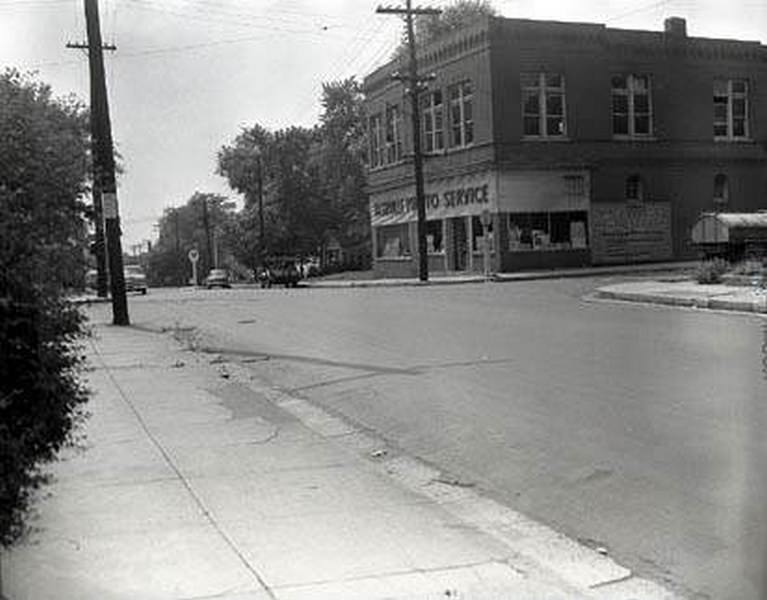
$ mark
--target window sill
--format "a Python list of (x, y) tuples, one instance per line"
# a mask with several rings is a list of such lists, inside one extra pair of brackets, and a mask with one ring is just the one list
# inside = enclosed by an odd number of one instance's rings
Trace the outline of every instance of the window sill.
[(522, 142), (542, 142), (544, 143), (571, 142), (572, 138), (565, 136), (542, 136), (522, 135)]
[(745, 144), (754, 142), (753, 138), (747, 137), (719, 137), (715, 136), (713, 140), (717, 143), (743, 143)]
[(398, 256), (380, 257), (376, 258), (377, 261), (402, 262), (412, 261), (412, 256), (407, 255), (405, 256)]
[(576, 247), (562, 248), (548, 247), (526, 248), (511, 248), (506, 251), (512, 254), (528, 253), (539, 252), (576, 252), (589, 250), (589, 246), (584, 246), (582, 247)]
[(368, 167), (367, 169), (369, 173), (384, 171), (384, 170), (400, 166), (405, 164), (407, 162), (403, 159), (396, 162), (391, 163), (387, 163), (384, 165), (373, 167)]
[(611, 137), (614, 141), (627, 142), (657, 142), (658, 138), (653, 135), (622, 135), (624, 134), (616, 135), (615, 134)]

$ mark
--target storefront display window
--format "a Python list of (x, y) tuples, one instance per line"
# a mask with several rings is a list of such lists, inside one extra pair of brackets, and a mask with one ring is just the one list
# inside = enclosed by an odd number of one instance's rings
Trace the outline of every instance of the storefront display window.
[(382, 226), (377, 228), (377, 254), (378, 258), (393, 258), (410, 256), (411, 252), (410, 245), (409, 224), (405, 224)]
[[(473, 252), (479, 252), (483, 251), (482, 241), (485, 234), (480, 216), (472, 216), (472, 248)], [(490, 246), (490, 251), (494, 252), (494, 245), (493, 226), (491, 221), (487, 228), (487, 236)]]
[(567, 212), (537, 213), (512, 213), (508, 215), (508, 228), (509, 250), (514, 251), (547, 250), (563, 250), (584, 248), (588, 247), (587, 230), (587, 213), (583, 211), (571, 211)]
[(427, 232), (426, 236), (427, 240), (427, 252), (431, 254), (435, 253), (440, 254), (444, 252), (443, 239), (443, 220), (431, 220), (427, 222)]

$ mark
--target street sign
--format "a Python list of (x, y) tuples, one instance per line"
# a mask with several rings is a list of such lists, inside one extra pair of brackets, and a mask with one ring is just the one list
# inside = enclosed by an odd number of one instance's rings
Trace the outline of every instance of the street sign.
[(199, 253), (197, 249), (194, 248), (189, 250), (188, 257), (191, 262), (192, 266), (192, 278), (190, 282), (193, 285), (197, 285), (198, 281), (197, 268), (197, 263), (199, 259)]

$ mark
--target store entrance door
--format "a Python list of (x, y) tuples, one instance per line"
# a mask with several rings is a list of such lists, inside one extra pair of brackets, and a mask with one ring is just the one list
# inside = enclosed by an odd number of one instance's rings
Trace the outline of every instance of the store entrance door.
[(452, 268), (457, 271), (463, 271), (467, 269), (468, 265), (468, 236), (466, 219), (464, 216), (450, 219), (452, 246), (451, 251), (452, 257)]

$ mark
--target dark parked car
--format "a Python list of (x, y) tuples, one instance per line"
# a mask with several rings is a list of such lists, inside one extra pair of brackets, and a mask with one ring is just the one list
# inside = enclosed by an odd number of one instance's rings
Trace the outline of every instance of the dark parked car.
[(204, 285), (209, 289), (214, 287), (229, 288), (231, 287), (230, 278), (228, 272), (224, 269), (212, 269), (204, 281)]
[(148, 289), (146, 276), (140, 266), (136, 265), (126, 265), (124, 268), (124, 279), (126, 292), (134, 291), (139, 292), (145, 295)]
[(258, 278), (262, 288), (268, 288), (275, 284), (283, 284), (287, 287), (296, 287), (301, 278), (301, 274), (295, 259), (291, 258), (276, 258), (269, 261), (266, 266), (259, 271)]

